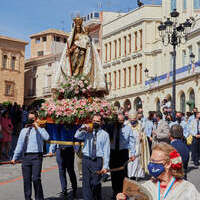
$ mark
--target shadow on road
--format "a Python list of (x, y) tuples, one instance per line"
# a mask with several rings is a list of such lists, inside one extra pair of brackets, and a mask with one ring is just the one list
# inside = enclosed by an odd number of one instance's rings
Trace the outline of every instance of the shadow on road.
[[(104, 200), (110, 200), (110, 199), (112, 195), (112, 188), (109, 186), (103, 186), (102, 189), (102, 196)], [(83, 199), (82, 192), (82, 188), (78, 188), (77, 193), (77, 195), (75, 199)], [(45, 198), (45, 200), (62, 200), (62, 198), (56, 197), (49, 197)], [(68, 198), (66, 199), (71, 200), (73, 199), (71, 191), (70, 193), (69, 191)]]
[(190, 171), (198, 169), (198, 167), (192, 166), (190, 167), (188, 167), (187, 173), (191, 172)]

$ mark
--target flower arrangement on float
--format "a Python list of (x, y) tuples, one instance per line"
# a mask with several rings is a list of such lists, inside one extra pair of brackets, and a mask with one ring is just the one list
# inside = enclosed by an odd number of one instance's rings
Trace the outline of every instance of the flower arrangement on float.
[(66, 82), (61, 84), (59, 88), (57, 89), (53, 98), (49, 100), (45, 101), (40, 109), (39, 114), (41, 119), (47, 119), (51, 118), (51, 120), (57, 124), (81, 124), (90, 121), (93, 115), (98, 113), (106, 120), (112, 120), (114, 113), (114, 106), (109, 103), (109, 102), (102, 98), (96, 97), (95, 91), (93, 90), (89, 80), (84, 76), (79, 76), (75, 77), (71, 76), (66, 79)]

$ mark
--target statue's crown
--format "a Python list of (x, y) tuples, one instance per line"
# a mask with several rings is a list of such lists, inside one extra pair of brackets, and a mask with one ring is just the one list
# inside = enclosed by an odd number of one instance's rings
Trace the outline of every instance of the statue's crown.
[(73, 20), (75, 24), (76, 25), (81, 26), (83, 22), (83, 19), (79, 17), (74, 18)]

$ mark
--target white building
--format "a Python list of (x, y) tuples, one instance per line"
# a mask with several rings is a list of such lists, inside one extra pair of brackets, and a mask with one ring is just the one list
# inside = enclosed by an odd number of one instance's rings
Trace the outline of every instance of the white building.
[[(180, 13), (180, 22), (184, 22), (189, 16), (193, 16), (196, 21), (189, 38), (186, 44), (183, 44), (177, 47), (177, 88), (176, 86), (177, 94), (176, 98), (177, 106), (177, 110), (185, 111), (191, 108), (185, 104), (194, 102), (197, 107), (200, 107), (200, 102), (196, 101), (200, 98), (199, 93), (200, 86), (198, 82), (199, 78), (200, 60), (200, 47), (199, 30), (200, 18), (199, 20), (200, 5), (199, 1), (194, 0), (165, 0), (162, 5), (145, 5), (127, 13), (103, 25), (103, 34), (102, 49), (103, 55), (102, 60), (106, 79), (111, 93), (106, 97), (117, 105), (125, 106), (127, 108), (136, 109), (142, 105), (146, 114), (149, 110), (156, 110), (160, 109), (161, 101), (165, 98), (171, 99), (172, 89), (172, 46), (164, 47), (157, 28), (161, 21), (165, 20), (173, 8), (177, 8)], [(192, 51), (196, 55), (195, 62), (191, 68), (191, 61), (189, 56)], [(146, 67), (149, 71), (148, 77), (144, 74)]]

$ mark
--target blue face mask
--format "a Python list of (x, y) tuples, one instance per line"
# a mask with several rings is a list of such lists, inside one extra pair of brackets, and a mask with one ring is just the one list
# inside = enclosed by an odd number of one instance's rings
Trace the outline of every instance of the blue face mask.
[(165, 170), (164, 165), (163, 164), (153, 163), (151, 161), (148, 165), (148, 168), (150, 175), (156, 178), (162, 174)]
[(137, 124), (137, 121), (131, 121), (131, 125), (134, 126)]
[(157, 122), (157, 118), (153, 118), (152, 120), (154, 124), (155, 123)]

